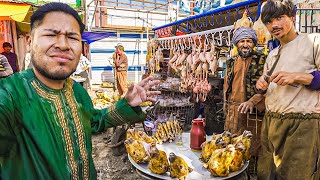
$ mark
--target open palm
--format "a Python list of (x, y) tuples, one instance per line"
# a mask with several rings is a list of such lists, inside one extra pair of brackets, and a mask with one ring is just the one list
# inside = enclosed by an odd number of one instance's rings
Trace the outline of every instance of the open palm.
[(139, 105), (143, 102), (148, 101), (156, 101), (156, 99), (151, 96), (161, 94), (161, 92), (159, 91), (149, 91), (149, 87), (150, 88), (159, 84), (161, 82), (159, 81), (152, 81), (153, 79), (153, 77), (149, 76), (149, 77), (144, 79), (137, 84), (131, 84), (128, 89), (127, 94), (126, 92), (125, 98), (130, 106), (135, 107)]

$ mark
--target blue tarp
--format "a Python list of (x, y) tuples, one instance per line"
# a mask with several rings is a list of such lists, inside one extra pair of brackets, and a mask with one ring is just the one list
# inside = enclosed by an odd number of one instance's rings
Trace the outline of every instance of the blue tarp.
[(263, 0), (248, 0), (238, 3), (229, 5), (222, 7), (217, 8), (201, 14), (199, 14), (182, 19), (171, 23), (154, 28), (151, 30), (155, 31), (159, 29), (160, 29), (171, 26), (178, 25), (185, 22), (192, 20), (196, 20), (195, 19), (204, 17), (209, 15), (221, 13), (221, 12), (236, 8), (238, 8), (244, 6), (248, 6), (251, 4), (255, 3), (259, 3)]
[(89, 44), (96, 41), (106, 38), (110, 37), (111, 36), (116, 36), (116, 33), (108, 32), (85, 32), (87, 31), (83, 32), (82, 36), (82, 40), (85, 41), (86, 41), (87, 44)]

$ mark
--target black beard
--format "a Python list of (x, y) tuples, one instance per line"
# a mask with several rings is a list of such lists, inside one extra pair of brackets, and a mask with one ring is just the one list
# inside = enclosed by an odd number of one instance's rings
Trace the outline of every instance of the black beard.
[(252, 50), (251, 49), (246, 53), (242, 52), (244, 51), (239, 50), (238, 52), (239, 56), (243, 58), (247, 58), (252, 56)]
[(50, 73), (44, 68), (38, 65), (34, 60), (33, 56), (31, 54), (31, 61), (34, 68), (41, 74), (45, 77), (52, 80), (64, 80), (66, 79), (75, 72), (76, 69), (73, 69), (70, 73), (66, 74), (56, 73), (54, 74)]

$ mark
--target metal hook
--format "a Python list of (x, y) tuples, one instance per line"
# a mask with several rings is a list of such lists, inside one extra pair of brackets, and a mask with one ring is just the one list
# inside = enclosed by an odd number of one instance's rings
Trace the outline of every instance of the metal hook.
[(205, 18), (205, 23), (204, 27), (208, 27), (208, 20), (206, 15), (205, 17), (204, 20)]
[(192, 38), (190, 37), (188, 37), (188, 41), (190, 49), (192, 46)]
[(240, 19), (240, 17), (239, 13), (240, 7), (238, 7), (237, 9), (236, 7), (236, 12), (235, 17), (236, 15), (235, 20), (235, 21), (239, 19)]
[(214, 24), (215, 19), (214, 18), (214, 14), (212, 14), (211, 17), (212, 21), (211, 19), (212, 23), (212, 25), (209, 20), (209, 23), (212, 27), (213, 25), (214, 27), (215, 22)]
[(221, 13), (222, 12), (217, 13), (219, 14), (219, 21), (220, 19), (219, 24), (222, 24), (223, 20)]
[(201, 40), (201, 35), (197, 35), (196, 38), (197, 41), (201, 44), (200, 38)]
[(206, 48), (209, 44), (210, 43), (208, 38), (208, 34), (205, 34), (204, 46), (206, 46)]
[(198, 36), (193, 36), (193, 43), (196, 48), (197, 48), (197, 40)]
[(186, 32), (189, 33), (190, 33), (189, 24), (189, 22), (187, 22), (186, 27)]
[(194, 25), (196, 29), (198, 26), (195, 18), (194, 21)]
[(181, 49), (184, 49), (184, 47), (181, 39), (179, 39), (179, 44)]
[(227, 10), (227, 15), (228, 13), (226, 21), (228, 23), (230, 23), (230, 18), (231, 20), (230, 15), (230, 10)]
[(172, 35), (175, 35), (178, 27), (177, 26), (179, 25), (175, 25), (175, 28), (172, 29)]
[[(216, 41), (214, 39), (216, 38), (214, 37), (216, 33), (217, 32), (213, 32), (212, 34), (211, 32), (211, 37), (214, 42)], [(216, 44), (216, 43), (215, 42), (215, 44)]]
[(163, 49), (167, 49), (167, 40), (165, 40), (164, 43)]
[(159, 43), (161, 47), (165, 47), (165, 44), (164, 46), (165, 41), (159, 41)]
[(254, 21), (257, 21), (258, 20), (260, 16), (262, 3), (259, 1), (259, 4), (258, 4), (256, 17)]
[(181, 39), (183, 40), (184, 47), (187, 49), (189, 49), (189, 47), (186, 42), (186, 38)]
[(176, 39), (174, 40), (173, 41), (173, 45), (175, 50), (179, 49), (177, 47), (177, 39)]
[(194, 19), (194, 21), (196, 28), (197, 28), (201, 29), (202, 27), (202, 22), (198, 23), (200, 24), (198, 26), (197, 19)]
[(228, 35), (226, 36), (228, 36), (226, 41), (226, 45), (230, 47), (231, 45), (231, 31), (233, 30), (227, 30)]
[(219, 45), (217, 46), (222, 46), (223, 44), (223, 37), (222, 39), (223, 32), (219, 32), (219, 38), (220, 42), (216, 43)]

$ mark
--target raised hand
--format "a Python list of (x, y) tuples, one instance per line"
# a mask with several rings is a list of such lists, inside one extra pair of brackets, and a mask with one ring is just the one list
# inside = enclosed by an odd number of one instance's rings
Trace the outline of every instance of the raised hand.
[(251, 114), (252, 112), (253, 114), (253, 110), (254, 104), (252, 102), (248, 101), (244, 102), (239, 105), (238, 111), (241, 113), (246, 114), (248, 111), (249, 109)]
[(131, 84), (128, 89), (127, 94), (126, 92), (125, 98), (130, 106), (135, 107), (139, 105), (143, 102), (147, 101), (151, 101), (155, 102), (157, 100), (152, 97), (154, 95), (162, 94), (161, 93), (160, 91), (149, 91), (149, 87), (150, 88), (159, 84), (160, 82), (159, 80), (153, 81), (153, 77), (149, 76), (149, 77), (144, 79), (137, 84)]

